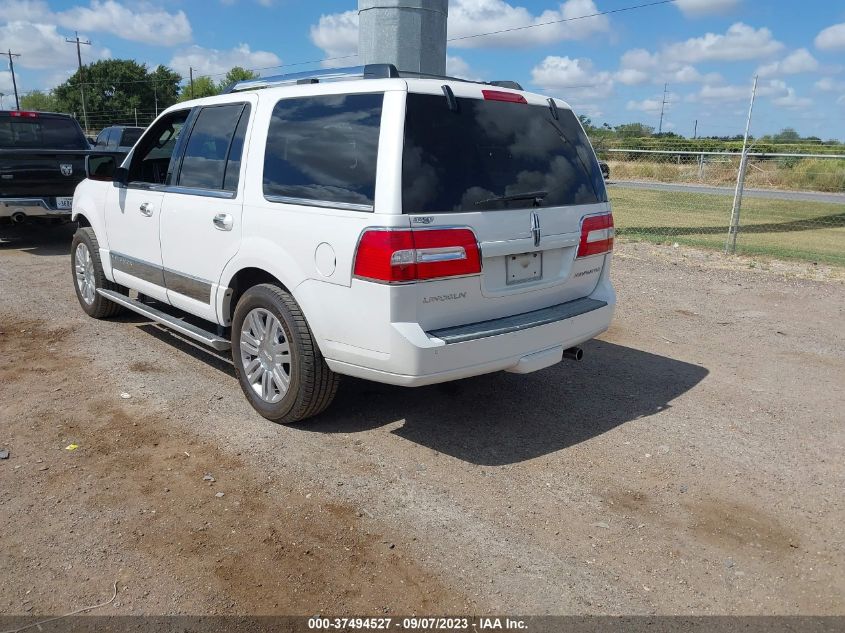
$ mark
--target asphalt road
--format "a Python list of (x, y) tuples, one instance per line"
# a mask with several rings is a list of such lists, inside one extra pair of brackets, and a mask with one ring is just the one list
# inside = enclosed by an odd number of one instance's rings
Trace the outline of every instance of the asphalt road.
[[(734, 187), (728, 187), (704, 185), (667, 183), (644, 181), (608, 181), (607, 184), (612, 187), (661, 191), (695, 193), (718, 195), (734, 195)], [(804, 201), (837, 204), (845, 204), (845, 193), (829, 193), (767, 189), (744, 188), (744, 196), (748, 197), (779, 200)]]

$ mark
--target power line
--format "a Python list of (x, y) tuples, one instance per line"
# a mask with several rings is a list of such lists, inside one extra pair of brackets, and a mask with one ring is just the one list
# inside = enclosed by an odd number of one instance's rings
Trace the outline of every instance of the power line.
[(558, 24), (607, 15), (673, 3), (677, 0), (658, 0), (658, 1), (610, 10), (598, 12), (591, 14), (562, 19), (510, 28), (484, 33), (469, 35), (447, 39), (447, 42), (458, 41), (480, 37), (517, 31), (544, 26)]

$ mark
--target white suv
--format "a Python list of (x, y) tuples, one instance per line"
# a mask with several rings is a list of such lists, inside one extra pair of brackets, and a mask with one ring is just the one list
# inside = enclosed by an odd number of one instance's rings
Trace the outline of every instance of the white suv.
[(420, 386), (502, 370), (525, 374), (582, 354), (576, 346), (609, 328), (616, 299), (608, 274), (615, 229), (598, 160), (576, 117), (564, 102), (529, 93), (508, 82), (485, 84), (452, 79), (408, 77), (387, 64), (344, 70), (325, 71), (240, 82), (228, 94), (181, 103), (169, 108), (151, 125), (119, 168), (110, 155), (89, 157), (88, 176), (74, 195), (73, 218), (80, 224), (72, 246), (73, 280), (82, 309), (94, 318), (105, 318), (127, 307), (218, 350), (230, 350), (243, 391), (258, 413), (277, 422), (294, 422), (319, 413), (330, 404), (342, 374), (398, 385)]

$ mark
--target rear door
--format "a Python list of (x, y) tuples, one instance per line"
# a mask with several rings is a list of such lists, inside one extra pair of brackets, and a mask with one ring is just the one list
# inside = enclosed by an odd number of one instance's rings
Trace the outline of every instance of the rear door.
[[(538, 96), (473, 84), (450, 84), (455, 101), (427, 87), (428, 82), (414, 85), (407, 96), (403, 158), (403, 209), (413, 228), (470, 227), (476, 235), (482, 256), (482, 275), (473, 282), (448, 279), (420, 284), (419, 320), (424, 327), (444, 327), (527, 312), (587, 296), (596, 288), (605, 257), (576, 259), (584, 216), (608, 212), (607, 196), (595, 154), (574, 113), (560, 101), (553, 104)], [(448, 296), (457, 292), (472, 293), (467, 301), (430, 301), (431, 297)]]
[(185, 150), (173, 182), (164, 195), (160, 233), (164, 276), (169, 301), (174, 305), (216, 322), (216, 294), (222, 270), (238, 250), (241, 238), (243, 197), (240, 185), (242, 158), (251, 109), (250, 103), (238, 102), (203, 107), (199, 109), (185, 143)]

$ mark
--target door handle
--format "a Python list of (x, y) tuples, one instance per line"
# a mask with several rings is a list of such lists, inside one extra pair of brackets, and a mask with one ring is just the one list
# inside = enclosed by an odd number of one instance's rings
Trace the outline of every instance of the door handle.
[(145, 202), (140, 205), (139, 209), (141, 214), (147, 217), (151, 217), (153, 214), (153, 208), (151, 204), (147, 202)]
[(233, 219), (231, 215), (226, 213), (221, 213), (214, 216), (213, 221), (214, 226), (218, 229), (224, 231), (228, 231), (232, 230), (233, 226)]

